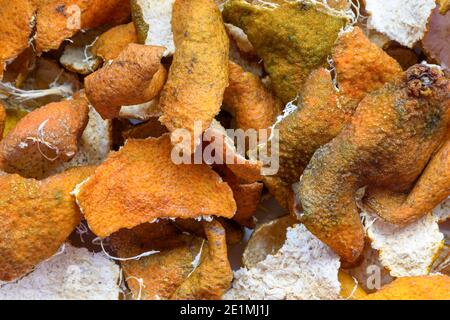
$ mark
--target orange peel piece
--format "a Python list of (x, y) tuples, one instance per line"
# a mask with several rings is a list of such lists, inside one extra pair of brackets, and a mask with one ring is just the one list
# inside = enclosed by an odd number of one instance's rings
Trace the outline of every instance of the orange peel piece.
[(26, 179), (17, 175), (3, 174), (0, 178), (0, 199), (2, 206), (0, 213), (0, 259), (0, 280), (10, 281), (24, 275), (29, 272), (40, 262), (52, 256), (64, 242), (79, 223), (81, 216), (74, 199), (70, 194), (76, 185), (88, 177), (93, 171), (93, 167), (79, 167), (41, 181)]
[(236, 121), (236, 127), (244, 130), (253, 129), (257, 130), (271, 127), (282, 110), (281, 102), (275, 98), (273, 94), (266, 88), (258, 77), (249, 72), (245, 72), (242, 67), (235, 63), (230, 61), (229, 66), (229, 85), (225, 91), (224, 98), (224, 104), (227, 110), (234, 114)]
[(374, 91), (382, 87), (386, 83), (391, 81), (401, 76), (403, 72), (401, 67), (396, 60), (391, 57), (375, 44), (370, 41), (359, 27), (354, 27), (352, 30), (344, 33), (339, 37), (333, 50), (332, 55), (336, 71), (338, 84), (340, 91), (340, 101), (350, 116), (367, 93)]
[(363, 300), (450, 300), (450, 277), (445, 275), (430, 275), (428, 276), (406, 277), (398, 278), (391, 283), (383, 287), (377, 292), (370, 294), (363, 298)]
[(83, 98), (79, 98), (55, 103), (51, 103), (33, 111), (20, 120), (17, 124), (6, 136), (0, 143), (0, 165), (3, 171), (10, 173), (17, 173), (25, 177), (40, 179), (45, 177), (52, 168), (70, 160), (75, 156), (78, 150), (78, 143), (88, 122), (88, 116), (89, 110), (87, 101)]
[(367, 294), (364, 290), (359, 284), (357, 280), (350, 275), (344, 271), (340, 270), (338, 274), (338, 278), (341, 285), (341, 288), (340, 295), (343, 299), (350, 300), (356, 300), (361, 299), (367, 296)]
[(1, 101), (0, 102), (0, 138), (3, 137), (4, 132), (6, 124), (6, 118), (7, 116), (5, 108)]
[(138, 41), (137, 37), (136, 30), (134, 23), (130, 22), (132, 23), (117, 26), (112, 28), (100, 35), (95, 43), (92, 48), (92, 53), (95, 55), (101, 57), (105, 61), (115, 60), (124, 49), (131, 43), (137, 43)]
[(218, 221), (214, 220), (210, 222), (203, 222), (206, 236), (208, 241), (207, 249), (202, 254), (201, 261), (199, 265), (178, 288), (171, 297), (171, 299), (181, 300), (210, 299), (220, 299), (225, 292), (229, 289), (233, 277), (233, 273), (227, 256), (226, 233), (222, 225)]
[[(187, 129), (191, 135), (191, 140), (188, 145), (182, 146), (183, 150), (189, 149), (192, 154), (199, 143), (201, 133), (209, 127), (215, 116), (219, 113), (225, 89), (228, 83), (228, 68), (229, 42), (219, 9), (213, 0), (177, 0), (173, 5), (172, 27), (176, 49), (168, 78), (160, 97), (160, 105), (163, 112), (160, 121), (172, 132), (177, 129)], [(200, 124), (201, 128), (200, 132), (196, 132), (195, 127), (196, 122)]]
[(208, 242), (196, 236), (183, 234), (169, 222), (164, 221), (157, 224), (143, 224), (131, 230), (122, 230), (111, 237), (111, 242), (118, 254), (123, 259), (141, 254), (146, 251), (160, 251), (138, 259), (132, 259), (120, 262), (125, 274), (126, 280), (134, 298), (151, 299), (218, 299), (231, 284), (232, 274), (227, 258), (227, 249), (225, 239), (225, 231), (219, 222), (215, 221), (204, 223), (204, 229)]
[(48, 1), (40, 1), (37, 14), (36, 33), (35, 41), (36, 43), (36, 48), (38, 52), (45, 52), (54, 49), (58, 49), (62, 42), (67, 39), (72, 37), (79, 30), (95, 28), (105, 24), (119, 24), (124, 22), (130, 16), (131, 11), (129, 0), (50, 0)]
[(170, 138), (167, 134), (157, 139), (151, 138), (144, 140), (128, 140), (120, 151), (111, 154), (103, 164), (99, 166), (93, 175), (77, 189), (76, 198), (93, 232), (100, 237), (105, 237), (122, 228), (132, 228), (142, 223), (149, 222), (162, 218), (199, 218), (206, 215), (212, 215), (232, 218), (236, 210), (236, 204), (233, 198), (231, 189), (220, 178), (214, 171), (205, 164), (198, 165), (192, 164), (176, 165), (171, 158), (172, 147), (170, 143)]
[(33, 27), (32, 22), (34, 15), (34, 7), (31, 1), (27, 0), (18, 0), (16, 1), (0, 0), (0, 19), (2, 22), (0, 28), (0, 80), (2, 79), (4, 70), (7, 63), (14, 59), (29, 46), (29, 39)]
[(129, 44), (112, 63), (93, 73), (85, 78), (85, 86), (86, 94), (90, 102), (104, 119), (111, 119), (119, 116), (120, 110), (123, 105), (130, 105), (143, 103), (151, 100), (158, 95), (162, 88), (166, 79), (167, 73), (160, 61), (164, 51), (164, 47), (149, 46), (137, 44)]

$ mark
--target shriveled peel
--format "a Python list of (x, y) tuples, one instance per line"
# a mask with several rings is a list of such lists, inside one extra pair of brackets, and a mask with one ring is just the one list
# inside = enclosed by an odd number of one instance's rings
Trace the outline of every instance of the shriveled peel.
[[(160, 97), (160, 106), (163, 114), (159, 120), (172, 132), (177, 129), (187, 129), (191, 135), (191, 141), (185, 145), (181, 146), (183, 150), (193, 153), (198, 144), (201, 133), (208, 128), (215, 116), (219, 113), (225, 89), (228, 83), (228, 66), (229, 42), (219, 10), (213, 0), (178, 0), (174, 3), (173, 10), (172, 26), (176, 49), (168, 78)], [(194, 132), (196, 121), (200, 127), (200, 132)], [(174, 143), (178, 143), (175, 138)]]
[(440, 275), (435, 275), (397, 278), (394, 282), (385, 286), (378, 291), (363, 298), (363, 300), (450, 300), (450, 277), (445, 275)]
[(124, 49), (131, 43), (137, 43), (137, 39), (136, 30), (134, 25), (132, 22), (127, 24), (117, 26), (112, 28), (105, 32), (97, 39), (92, 47), (92, 53), (95, 55), (101, 57), (105, 61), (115, 60)]
[(6, 125), (6, 121), (7, 116), (5, 108), (1, 101), (0, 102), (0, 141), (3, 136)]
[(392, 277), (401, 277), (427, 275), (430, 271), (433, 264), (444, 244), (444, 235), (439, 231), (438, 218), (430, 214), (411, 224), (403, 227), (390, 224), (373, 214), (363, 213), (367, 235), (370, 239), (372, 248), (379, 251), (380, 260), (382, 265), (388, 269)]
[(24, 275), (32, 270), (36, 264), (52, 256), (64, 242), (82, 219), (74, 198), (70, 194), (74, 187), (89, 176), (93, 171), (93, 167), (79, 167), (41, 181), (23, 178), (17, 175), (3, 174), (0, 178), (0, 201), (2, 205), (0, 212), (0, 263), (0, 280), (9, 281)]
[(333, 49), (332, 56), (336, 72), (339, 91), (340, 102), (343, 108), (350, 118), (360, 101), (363, 99), (366, 94), (380, 88), (386, 83), (391, 81), (401, 76), (402, 72), (401, 66), (392, 58), (367, 38), (359, 27), (354, 27), (353, 29), (340, 35)]
[(88, 106), (87, 101), (81, 97), (75, 99), (49, 104), (33, 111), (20, 120), (17, 124), (7, 135), (0, 144), (0, 166), (3, 171), (11, 173), (17, 173), (25, 177), (40, 179), (46, 177), (51, 169), (59, 165), (63, 162), (67, 162), (75, 156), (79, 147), (78, 143), (87, 124), (88, 120)]
[(0, 28), (0, 81), (3, 77), (3, 73), (6, 67), (6, 64), (10, 62), (29, 46), (29, 38), (32, 32), (33, 26), (34, 6), (32, 2), (28, 0), (16, 0), (16, 1), (0, 0), (0, 21), (2, 21)]
[(274, 220), (258, 226), (254, 231), (248, 242), (242, 258), (243, 265), (249, 269), (255, 267), (259, 262), (264, 260), (269, 255), (275, 255), (280, 248), (282, 247), (286, 240), (286, 232), (288, 228), (293, 226), (298, 221), (292, 215), (288, 215)]
[[(154, 226), (147, 224), (139, 226), (132, 230), (124, 230), (112, 236), (112, 243), (119, 255), (124, 258), (139, 254), (146, 250), (158, 250), (161, 252), (136, 260), (121, 261), (125, 274), (126, 280), (135, 298), (139, 296), (143, 299), (219, 299), (224, 292), (229, 286), (232, 279), (232, 273), (227, 258), (227, 250), (225, 238), (225, 230), (218, 221), (204, 222), (203, 223), (208, 242), (198, 237), (179, 233), (178, 229), (165, 223), (158, 226)], [(140, 284), (136, 279), (142, 279)]]
[(91, 29), (106, 24), (119, 24), (124, 22), (130, 15), (130, 4), (128, 0), (51, 0), (47, 1), (41, 1), (38, 5), (35, 41), (37, 52), (45, 52), (54, 49), (58, 49), (61, 43), (66, 39), (70, 38), (78, 31), (84, 29)]
[(234, 114), (236, 121), (236, 127), (243, 130), (253, 129), (257, 130), (262, 129), (267, 129), (272, 126), (275, 121), (277, 116), (281, 113), (282, 105), (263, 84), (259, 78), (251, 73), (245, 71), (237, 63), (229, 62), (229, 85), (225, 91), (224, 98), (224, 104), (227, 110)]
[(438, 8), (435, 8), (432, 13), (429, 19), (428, 26), (427, 30), (422, 40), (422, 46), (424, 50), (427, 55), (429, 60), (434, 61), (447, 71), (450, 71), (450, 46), (449, 42), (442, 39), (448, 39), (450, 32), (450, 14), (448, 11), (444, 16), (438, 12)]
[(158, 121), (157, 117), (149, 119), (145, 122), (132, 127), (122, 132), (122, 137), (123, 135), (124, 140), (131, 139), (145, 139), (151, 137), (157, 138), (164, 134), (168, 132), (166, 128)]
[(159, 106), (159, 97), (156, 98), (148, 102), (136, 105), (122, 106), (120, 110), (119, 117), (121, 118), (137, 120), (142, 121), (146, 121), (152, 118), (159, 118), (162, 113)]
[(152, 138), (145, 140), (128, 140), (123, 148), (119, 151), (111, 154), (105, 162), (98, 167), (94, 174), (76, 190), (76, 196), (78, 203), (86, 218), (92, 231), (100, 237), (105, 237), (122, 228), (131, 228), (140, 224), (162, 218), (194, 218), (205, 215), (223, 216), (229, 218), (233, 217), (236, 210), (236, 206), (231, 190), (226, 183), (221, 182), (220, 177), (205, 164), (198, 165), (192, 164), (175, 165), (171, 158), (172, 148), (169, 135), (164, 135), (158, 139)]
[(229, 289), (231, 282), (233, 278), (233, 274), (228, 260), (225, 229), (218, 221), (214, 220), (210, 222), (203, 222), (206, 236), (208, 240), (208, 245), (201, 254), (201, 262), (172, 295), (170, 299), (181, 300), (193, 300), (200, 299), (209, 300), (220, 299), (225, 292)]
[(278, 5), (265, 7), (263, 3), (250, 4), (243, 0), (232, 0), (225, 3), (223, 12), (224, 20), (244, 30), (257, 53), (264, 61), (265, 68), (271, 78), (274, 91), (284, 104), (294, 100), (310, 73), (315, 69), (325, 65), (328, 56), (340, 30), (346, 25), (347, 19), (342, 16), (333, 15), (324, 8), (323, 4), (303, 1), (293, 2), (284, 1)]
[(104, 119), (110, 119), (118, 117), (122, 105), (140, 104), (151, 100), (157, 96), (162, 88), (166, 79), (166, 70), (161, 64), (160, 60), (164, 51), (163, 47), (148, 46), (130, 43), (126, 47), (114, 61), (101, 69), (85, 78), (85, 86), (86, 94), (90, 102), (96, 109)]

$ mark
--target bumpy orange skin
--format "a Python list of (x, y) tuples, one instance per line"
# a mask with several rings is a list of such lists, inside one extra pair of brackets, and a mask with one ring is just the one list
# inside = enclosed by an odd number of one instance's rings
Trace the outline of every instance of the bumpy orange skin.
[[(121, 262), (127, 283), (135, 299), (141, 291), (141, 299), (219, 299), (230, 285), (232, 278), (232, 272), (227, 257), (227, 248), (225, 238), (225, 230), (218, 221), (203, 223), (207, 242), (199, 237), (183, 234), (169, 222), (164, 221), (156, 225), (148, 224), (143, 224), (131, 230), (122, 230), (111, 237), (112, 246), (121, 258), (128, 258), (152, 250), (158, 250), (160, 253), (134, 260), (130, 260)], [(137, 282), (136, 277), (143, 280), (143, 288)], [(198, 267), (192, 263), (200, 257)]]
[(450, 277), (443, 275), (429, 275), (427, 276), (407, 277), (399, 278), (387, 285), (383, 287), (378, 291), (361, 298), (361, 300), (450, 300)]
[(10, 281), (24, 275), (29, 272), (40, 262), (52, 256), (64, 242), (79, 223), (81, 216), (71, 192), (76, 185), (88, 177), (93, 171), (93, 167), (79, 167), (41, 181), (23, 178), (17, 175), (3, 174), (0, 179), (0, 281)]
[(338, 85), (340, 90), (340, 101), (345, 110), (351, 115), (356, 108), (357, 104), (363, 99), (366, 94), (380, 88), (386, 83), (394, 80), (402, 75), (402, 69), (395, 59), (386, 54), (383, 50), (373, 43), (367, 38), (359, 27), (354, 27), (353, 30), (342, 34), (338, 39), (332, 53), (332, 57), (335, 65), (337, 76)]
[(298, 110), (289, 115), (274, 127), (279, 130), (279, 158), (280, 168), (276, 175), (264, 177), (264, 182), (267, 187), (281, 205), (286, 208), (292, 195), (291, 184), (298, 182), (303, 171), (316, 149), (328, 142), (339, 133), (346, 121), (346, 114), (337, 106), (337, 95), (333, 86), (330, 73), (324, 69), (318, 69), (312, 73), (306, 82), (299, 105)]
[(249, 72), (245, 72), (242, 67), (230, 61), (229, 66), (229, 85), (225, 91), (224, 98), (224, 104), (227, 110), (234, 114), (236, 121), (236, 127), (243, 130), (253, 129), (257, 130), (262, 129), (266, 129), (273, 125), (277, 116), (281, 113), (282, 107), (281, 102), (275, 98), (271, 92), (266, 88), (258, 77)]
[(69, 100), (49, 104), (31, 112), (21, 119), (17, 124), (6, 136), (0, 144), (0, 168), (4, 171), (10, 173), (17, 173), (25, 177), (40, 179), (45, 178), (50, 170), (63, 162), (67, 162), (75, 156), (78, 150), (78, 143), (87, 124), (89, 110), (87, 100), (82, 97)]
[(194, 136), (194, 122), (199, 121), (203, 131), (208, 128), (215, 116), (219, 113), (223, 98), (224, 91), (228, 84), (228, 68), (229, 42), (218, 7), (213, 0), (177, 0), (174, 4), (173, 10), (172, 25), (176, 50), (169, 73), (168, 80), (161, 94), (160, 105), (164, 115), (159, 119), (171, 132), (177, 129), (184, 128), (191, 132), (192, 141), (192, 147), (196, 146), (199, 136)]
[(225, 292), (229, 289), (233, 277), (233, 273), (230, 264), (228, 260), (225, 229), (216, 219), (210, 222), (203, 222), (208, 244), (206, 248), (204, 247), (202, 253), (201, 263), (173, 294), (170, 299), (179, 300), (215, 300), (220, 299)]
[(184, 164), (178, 165), (174, 164), (171, 158), (172, 148), (168, 134), (157, 139), (151, 138), (144, 140), (128, 140), (124, 147), (119, 151), (111, 154), (105, 162), (99, 166), (94, 175), (85, 183), (81, 187), (77, 197), (80, 206), (93, 232), (100, 237), (105, 237), (122, 228), (131, 228), (143, 223), (152, 221), (158, 218), (193, 218), (203, 215), (212, 215), (230, 218), (234, 216), (236, 210), (236, 206), (231, 190), (227, 184), (220, 181), (220, 177), (206, 165)]
[(45, 1), (40, 1), (37, 14), (36, 35), (35, 41), (36, 43), (36, 48), (38, 52), (45, 52), (54, 49), (58, 49), (62, 42), (66, 39), (70, 38), (77, 32), (82, 29), (90, 29), (95, 28), (104, 24), (117, 24), (125, 22), (131, 14), (130, 4), (128, 0), (49, 0)]
[(105, 61), (113, 60), (117, 58), (122, 51), (126, 48), (128, 44), (138, 42), (135, 25), (131, 21), (131, 23), (114, 27), (102, 34), (97, 40), (92, 48), (92, 53), (95, 55), (101, 57)]
[(120, 110), (123, 105), (133, 105), (143, 103), (151, 100), (159, 94), (165, 82), (167, 73), (160, 61), (165, 50), (163, 47), (142, 45), (133, 43), (128, 45), (112, 63), (104, 67), (85, 78), (85, 88), (87, 97), (100, 115), (105, 119), (111, 119), (119, 116)]
[(27, 0), (16, 0), (16, 1), (0, 0), (0, 21), (2, 21), (0, 28), (0, 80), (2, 79), (4, 70), (8, 61), (15, 58), (24, 50), (29, 46), (28, 42), (32, 31), (32, 26), (31, 24), (35, 8), (31, 1)]
[(450, 122), (450, 108), (448, 108), (448, 81), (439, 69), (425, 65), (414, 65), (401, 78), (366, 96), (359, 105), (351, 123), (334, 139), (316, 152), (303, 174), (300, 184), (300, 196), (304, 211), (302, 220), (309, 230), (333, 249), (346, 262), (351, 263), (357, 260), (364, 247), (364, 235), (355, 199), (357, 190), (366, 185), (369, 195), (372, 189), (384, 189), (390, 192), (406, 192), (419, 176), (446, 136)]

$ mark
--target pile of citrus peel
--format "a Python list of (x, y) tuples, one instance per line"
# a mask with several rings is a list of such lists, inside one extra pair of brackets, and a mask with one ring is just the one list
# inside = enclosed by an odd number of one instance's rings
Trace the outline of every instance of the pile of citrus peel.
[[(450, 55), (446, 36), (450, 31), (450, 4), (444, 0), (359, 0), (14, 0), (0, 0), (0, 206), (0, 299), (450, 299), (450, 182)], [(239, 148), (237, 141), (229, 136), (230, 130), (257, 133), (258, 145)], [(277, 160), (277, 170), (267, 171), (268, 158)], [(226, 156), (226, 162), (215, 162), (219, 153)], [(215, 150), (208, 159), (196, 156)], [(94, 278), (107, 269), (101, 281)]]

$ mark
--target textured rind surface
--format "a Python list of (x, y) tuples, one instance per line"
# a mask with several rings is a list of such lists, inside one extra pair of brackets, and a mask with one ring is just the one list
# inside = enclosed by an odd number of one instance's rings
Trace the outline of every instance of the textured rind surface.
[(131, 228), (140, 224), (159, 218), (193, 218), (205, 215), (223, 216), (229, 218), (234, 217), (236, 206), (231, 190), (227, 184), (222, 182), (219, 176), (206, 165), (185, 164), (179, 165), (174, 164), (171, 158), (172, 148), (168, 134), (157, 139), (137, 140), (129, 139), (120, 151), (111, 153), (105, 162), (99, 166), (89, 180), (82, 184), (76, 193), (77, 201), (85, 216), (92, 231), (100, 237), (105, 237), (122, 228)]
[(346, 116), (339, 107), (337, 103), (337, 96), (331, 78), (330, 72), (321, 68), (312, 72), (305, 84), (305, 86), (302, 91), (299, 107), (294, 111), (275, 124), (274, 128), (279, 130), (279, 149), (278, 153), (279, 161), (279, 169), (276, 175), (264, 176), (264, 183), (271, 193), (283, 207), (287, 208), (289, 200), (292, 196), (292, 184), (297, 183), (304, 169), (317, 148), (328, 142), (338, 134), (345, 123)]
[(242, 268), (235, 272), (235, 278), (231, 289), (224, 295), (224, 299), (233, 300), (265, 299), (269, 300), (276, 299), (296, 300), (309, 299), (339, 299), (340, 285), (338, 278), (339, 257), (328, 247), (316, 238), (302, 225), (299, 224), (287, 230), (286, 241), (276, 254), (270, 255), (251, 269)]
[(89, 176), (93, 171), (93, 167), (81, 167), (69, 170), (62, 174), (53, 176), (45, 180), (39, 181), (23, 178), (17, 175), (11, 175), (5, 174), (0, 177), (0, 253), (0, 280), (9, 281), (24, 275), (29, 272), (40, 262), (52, 256), (64, 242), (70, 234), (80, 222), (81, 216), (74, 199), (70, 194), (74, 187)]
[(104, 61), (108, 61), (116, 59), (122, 51), (126, 48), (128, 44), (133, 43), (137, 43), (137, 39), (136, 30), (133, 23), (121, 25), (112, 28), (102, 34), (95, 42), (92, 48), (92, 53), (97, 56), (101, 57)]
[(29, 37), (32, 31), (32, 21), (34, 14), (34, 6), (29, 0), (18, 0), (14, 1), (4, 0), (0, 0), (0, 19), (2, 22), (0, 26), (0, 81), (2, 78), (6, 63), (15, 58), (24, 50), (29, 46)]
[(412, 47), (417, 41), (421, 40), (426, 30), (428, 18), (431, 12), (436, 6), (435, 0), (400, 0), (396, 1), (386, 0), (365, 0), (365, 7), (370, 15), (368, 23), (368, 27), (376, 30), (386, 35), (391, 39), (396, 41), (405, 46)]
[[(128, 257), (142, 253), (143, 251), (156, 250), (161, 252), (139, 259), (121, 262), (129, 286), (135, 299), (139, 296), (143, 299), (219, 299), (229, 287), (232, 279), (232, 272), (228, 261), (225, 230), (218, 221), (214, 220), (210, 222), (202, 222), (207, 241), (195, 236), (180, 233), (179, 229), (164, 220), (157, 225), (143, 224), (132, 230), (123, 230), (112, 237), (113, 245), (121, 257)], [(136, 279), (142, 279), (142, 287)]]
[(408, 190), (423, 170), (429, 160), (445, 137), (447, 127), (450, 120), (450, 109), (446, 107), (448, 100), (448, 82), (438, 68), (427, 65), (414, 65), (401, 78), (366, 96), (359, 105), (351, 123), (334, 139), (316, 152), (304, 173), (300, 182), (300, 196), (305, 213), (302, 218), (305, 224), (316, 236), (329, 245), (347, 262), (356, 262), (364, 246), (364, 234), (355, 200), (358, 190), (366, 185), (369, 194), (377, 188), (386, 192), (395, 192)]
[(263, 84), (261, 80), (256, 76), (249, 72), (245, 72), (242, 67), (230, 61), (229, 66), (229, 85), (226, 89), (224, 95), (224, 104), (227, 110), (234, 114), (236, 121), (236, 127), (243, 130), (254, 129), (254, 130), (265, 129), (271, 127), (280, 113), (282, 108), (281, 104)]
[(74, 157), (78, 151), (79, 145), (79, 141), (88, 122), (88, 114), (89, 110), (87, 101), (83, 98), (76, 98), (76, 99), (53, 103), (37, 109), (28, 114), (18, 122), (16, 126), (10, 131), (0, 144), (0, 165), (2, 170), (9, 173), (17, 173), (25, 177), (40, 179), (47, 177), (51, 171), (62, 163), (70, 161)]
[(383, 287), (378, 291), (363, 298), (363, 300), (450, 300), (450, 277), (443, 275), (428, 275), (430, 276), (407, 277), (399, 278), (387, 285)]
[(132, 0), (131, 2), (133, 22), (136, 26), (139, 42), (143, 44), (150, 45), (162, 46), (166, 48), (163, 56), (171, 56), (175, 51), (175, 47), (172, 30), (172, 11), (175, 0)]
[(375, 215), (367, 213), (363, 213), (367, 234), (371, 241), (372, 248), (378, 250), (381, 263), (385, 267), (390, 271), (391, 276), (396, 277), (416, 276), (427, 275), (430, 271), (432, 265), (443, 245), (444, 239), (443, 234), (439, 231), (438, 218), (430, 214), (411, 224), (404, 227), (393, 225), (384, 221)]
[(158, 95), (164, 84), (167, 72), (161, 64), (161, 58), (164, 51), (164, 47), (148, 46), (132, 43), (127, 46), (112, 63), (107, 65), (101, 69), (85, 78), (85, 90), (90, 103), (94, 106), (99, 114), (105, 119), (111, 119), (119, 116), (120, 110), (123, 105), (130, 105), (143, 103), (151, 100)]
[[(213, 0), (177, 0), (173, 7), (172, 27), (176, 49), (166, 83), (160, 97), (160, 106), (163, 112), (160, 121), (172, 132), (177, 129), (186, 129), (191, 133), (191, 153), (195, 152), (192, 148), (198, 145), (199, 134), (208, 128), (215, 116), (219, 113), (223, 98), (224, 91), (228, 84), (228, 70), (229, 42), (219, 10)], [(201, 132), (195, 134), (194, 130), (195, 122), (200, 124)]]
[(61, 43), (66, 39), (70, 38), (78, 31), (82, 29), (91, 29), (107, 23), (112, 24), (119, 24), (124, 22), (130, 15), (130, 4), (129, 0), (49, 0), (40, 2), (37, 13), (36, 32), (35, 43), (38, 52), (45, 52), (54, 49), (58, 49)]
[(316, 6), (302, 2), (282, 3), (274, 9), (256, 5), (252, 5), (243, 0), (231, 0), (225, 4), (223, 12), (224, 20), (244, 30), (257, 53), (264, 61), (264, 65), (271, 78), (273, 87), (277, 96), (285, 103), (293, 100), (306, 79), (313, 70), (324, 65), (341, 28), (346, 24), (345, 19), (329, 15), (324, 10), (320, 10), (320, 5)]
[(121, 291), (118, 285), (120, 273), (119, 267), (112, 261), (106, 258), (103, 254), (90, 252), (84, 248), (75, 248), (69, 244), (65, 244), (62, 252), (55, 255), (37, 266), (34, 271), (21, 279), (11, 283), (2, 283), (0, 280), (0, 299), (5, 300), (118, 300)]
[(340, 102), (344, 109), (350, 116), (367, 93), (374, 91), (382, 87), (386, 83), (396, 79), (402, 75), (402, 68), (397, 62), (376, 45), (367, 38), (359, 27), (354, 27), (352, 30), (342, 33), (339, 37), (333, 49), (332, 56), (335, 67), (339, 89)]
[(206, 237), (208, 241), (208, 246), (203, 250), (200, 264), (180, 286), (171, 297), (171, 299), (178, 300), (195, 300), (199, 299), (206, 300), (215, 300), (220, 299), (229, 288), (233, 277), (233, 273), (228, 258), (227, 252), (226, 235), (224, 227), (216, 220), (209, 222), (203, 222)]

